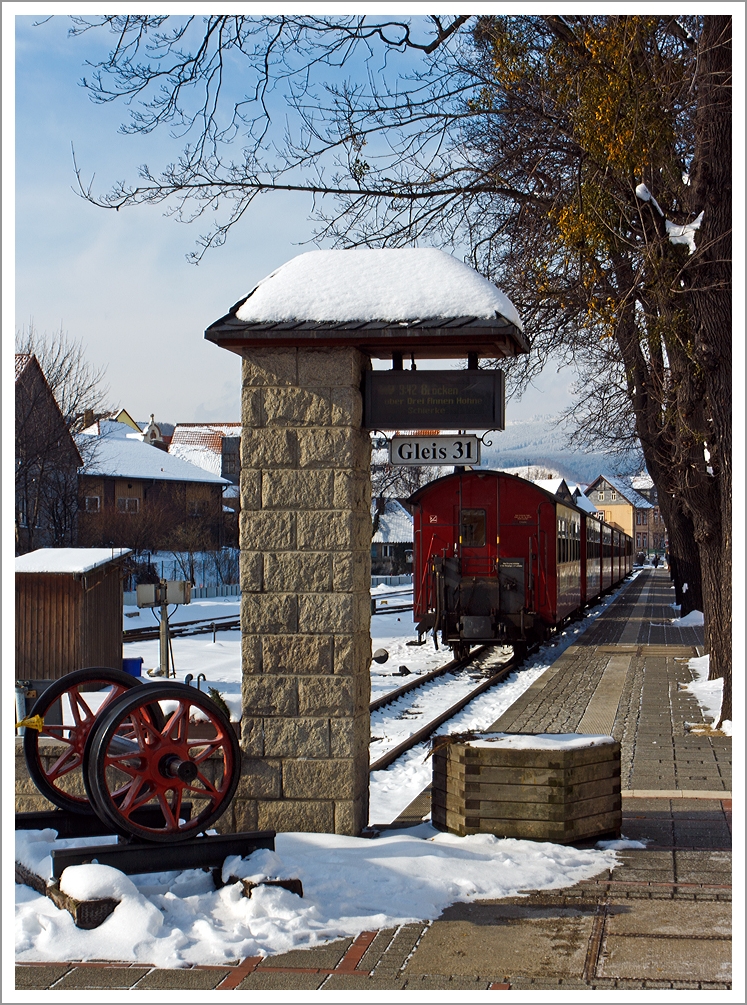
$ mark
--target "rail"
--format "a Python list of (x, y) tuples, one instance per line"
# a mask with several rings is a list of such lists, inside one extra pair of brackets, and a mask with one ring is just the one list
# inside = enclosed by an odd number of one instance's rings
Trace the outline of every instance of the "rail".
[[(496, 671), (448, 708), (370, 764), (369, 772), (381, 770), (389, 766), (403, 754), (427, 738), (444, 723), (453, 717), (475, 698), (503, 680), (522, 662), (514, 655)], [(464, 660), (459, 662), (461, 667), (466, 665), (490, 647), (486, 645), (477, 649)], [(459, 668), (448, 665), (430, 673), (434, 675), (447, 672), (447, 668), (452, 669)], [(387, 697), (387, 702), (395, 700), (395, 692), (391, 692)], [(538, 645), (529, 650), (531, 654), (539, 649)], [(425, 683), (425, 675), (418, 679), (420, 683)], [(413, 682), (413, 686), (417, 686), (417, 682)]]

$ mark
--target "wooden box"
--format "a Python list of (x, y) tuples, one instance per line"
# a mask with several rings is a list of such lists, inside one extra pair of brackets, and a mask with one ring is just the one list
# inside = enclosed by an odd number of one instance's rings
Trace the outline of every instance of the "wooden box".
[(609, 834), (619, 835), (621, 824), (620, 744), (612, 738), (574, 734), (532, 736), (527, 734), (502, 734), (494, 733), (469, 738), (436, 737), (434, 741), (432, 795), (432, 822), (435, 827), (460, 835), (490, 833), (496, 836), (566, 843)]

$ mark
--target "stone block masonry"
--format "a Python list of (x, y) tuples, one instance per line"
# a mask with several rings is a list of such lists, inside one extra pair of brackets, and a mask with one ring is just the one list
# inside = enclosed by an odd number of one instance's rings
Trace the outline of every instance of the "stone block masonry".
[(232, 809), (221, 828), (330, 831), (356, 835), (368, 822), (370, 611), (370, 439), (362, 424), (361, 377), (369, 359), (353, 348), (325, 349), (245, 349), (242, 374), (241, 571), (242, 599), (242, 778)]

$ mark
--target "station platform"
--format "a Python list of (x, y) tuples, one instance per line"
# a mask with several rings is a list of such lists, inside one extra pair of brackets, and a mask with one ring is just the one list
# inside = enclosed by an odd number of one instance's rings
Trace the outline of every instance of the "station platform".
[[(621, 850), (615, 869), (572, 887), (511, 898), (451, 905), (437, 920), (372, 933), (278, 956), (243, 960), (236, 966), (165, 970), (128, 964), (27, 964), (17, 966), (17, 989), (252, 990), (391, 991), (516, 991), (660, 989), (725, 990), (731, 987), (731, 738), (709, 730), (696, 700), (680, 687), (693, 679), (686, 661), (703, 652), (702, 629), (673, 627), (673, 590), (666, 570), (643, 570), (572, 647), (568, 648), (490, 728), (498, 731), (612, 734), (622, 747), (623, 836), (646, 847)], [(395, 821), (396, 827), (420, 823), (431, 807), (427, 789)]]

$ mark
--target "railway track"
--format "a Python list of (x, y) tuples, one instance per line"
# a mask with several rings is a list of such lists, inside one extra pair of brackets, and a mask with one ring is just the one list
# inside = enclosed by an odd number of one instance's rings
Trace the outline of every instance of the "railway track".
[[(185, 637), (194, 635), (210, 633), (214, 631), (240, 630), (240, 617), (232, 616), (175, 623), (169, 625), (169, 634), (171, 638)], [(128, 629), (123, 630), (123, 642), (133, 642), (155, 640), (159, 638), (160, 630), (158, 624), (152, 627)]]
[[(521, 662), (512, 656), (499, 665), (497, 669), (467, 693), (462, 695), (458, 700), (379, 757), (370, 764), (370, 772), (385, 769), (407, 751), (416, 746), (431, 735), (442, 725), (454, 716), (475, 698), (497, 684), (503, 681)], [(479, 647), (465, 659), (452, 661), (383, 696), (370, 704), (370, 711), (374, 711), (394, 702), (405, 694), (444, 674), (457, 671), (464, 668), (494, 646), (485, 645)], [(530, 654), (538, 650), (538, 646), (530, 650)]]

